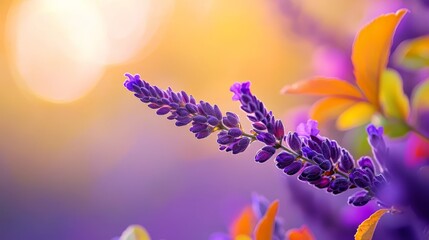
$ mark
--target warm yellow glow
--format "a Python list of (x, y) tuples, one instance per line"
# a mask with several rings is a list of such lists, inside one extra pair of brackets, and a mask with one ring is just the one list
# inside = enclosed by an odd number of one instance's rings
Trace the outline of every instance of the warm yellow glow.
[(146, 45), (167, 15), (170, 12), (173, 2), (172, 0), (165, 0), (161, 1), (151, 0), (95, 0), (100, 11), (104, 22), (106, 24), (107, 38), (109, 46), (109, 53), (107, 59), (108, 63), (115, 64), (125, 61), (135, 56), (141, 48)]
[(69, 102), (80, 98), (92, 89), (103, 74), (104, 68), (104, 61), (106, 54), (106, 47), (104, 26), (95, 6), (88, 1), (80, 0), (67, 1), (47, 0), (33, 0), (23, 2), (16, 6), (15, 11), (10, 11), (9, 22), (9, 32), (11, 39), (11, 48), (17, 71), (24, 85), (35, 94), (45, 99), (56, 102)]

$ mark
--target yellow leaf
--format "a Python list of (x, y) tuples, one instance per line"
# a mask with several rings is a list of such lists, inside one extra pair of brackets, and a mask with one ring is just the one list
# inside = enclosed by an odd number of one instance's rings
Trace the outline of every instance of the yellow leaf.
[(387, 70), (382, 73), (380, 88), (380, 103), (382, 107), (384, 113), (388, 118), (390, 117), (400, 119), (406, 121), (409, 115), (409, 102), (408, 97), (404, 94), (401, 76), (397, 72), (393, 70)]
[(299, 82), (289, 86), (284, 87), (281, 92), (284, 93), (305, 94), (339, 97), (357, 99), (362, 99), (362, 96), (358, 89), (353, 85), (345, 81), (333, 78), (327, 78), (319, 77), (321, 78), (316, 78)]
[(425, 67), (429, 67), (429, 35), (424, 36), (407, 41), (405, 41), (400, 44), (395, 52), (395, 60), (402, 65), (408, 68), (412, 69), (416, 69)]
[(328, 120), (335, 117), (336, 118), (342, 112), (349, 107), (355, 103), (356, 103), (356, 101), (351, 99), (346, 98), (330, 97), (329, 97), (321, 99), (314, 104), (313, 105), (310, 112), (310, 118), (316, 120), (321, 124), (325, 123)]
[(274, 228), (275, 219), (278, 209), (279, 202), (280, 201), (276, 200), (269, 206), (266, 213), (265, 214), (258, 223), (255, 229), (255, 240), (263, 240), (272, 239), (273, 232)]
[(141, 226), (137, 225), (131, 225), (123, 232), (119, 239), (120, 240), (149, 240), (151, 239), (146, 229)]
[(352, 59), (354, 67), (354, 73), (357, 84), (363, 92), (367, 99), (379, 110), (379, 85), (381, 73), (385, 70), (390, 52), (391, 44), (394, 33), (400, 21), (407, 11), (408, 10), (402, 9), (396, 12), (380, 16), (364, 27), (357, 35), (353, 46)]
[(423, 109), (429, 109), (429, 78), (422, 83), (417, 86), (415, 91), (413, 92), (412, 99), (412, 109), (417, 111)]
[(234, 221), (232, 225), (231, 230), (230, 232), (232, 237), (236, 237), (240, 235), (245, 235), (249, 236), (252, 234), (254, 227), (256, 223), (256, 217), (252, 210), (251, 206), (246, 206), (240, 214)]
[(337, 128), (341, 130), (347, 130), (368, 123), (371, 119), (373, 115), (376, 111), (373, 105), (370, 104), (366, 102), (359, 102), (353, 105), (341, 114), (337, 120)]
[(287, 237), (288, 240), (313, 240), (315, 239), (312, 234), (310, 230), (305, 226), (300, 227), (302, 228), (296, 229), (292, 229), (290, 230), (286, 233)]
[(371, 240), (378, 222), (383, 215), (388, 212), (388, 209), (380, 209), (374, 213), (367, 219), (360, 224), (355, 235), (355, 240)]

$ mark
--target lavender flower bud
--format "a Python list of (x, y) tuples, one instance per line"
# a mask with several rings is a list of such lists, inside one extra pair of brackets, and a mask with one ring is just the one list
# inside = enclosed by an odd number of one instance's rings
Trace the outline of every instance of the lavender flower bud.
[(248, 146), (250, 142), (250, 139), (246, 137), (244, 137), (240, 139), (237, 143), (237, 144), (234, 145), (232, 150), (233, 150), (232, 154), (237, 154), (241, 152), (245, 151)]
[(366, 191), (359, 191), (361, 192), (357, 192), (348, 198), (348, 203), (355, 206), (363, 206), (367, 204), (372, 198), (372, 196)]
[(293, 155), (287, 152), (284, 151), (277, 155), (276, 160), (278, 162), (277, 165), (278, 168), (283, 169), (288, 166), (292, 164), (296, 159), (297, 158)]
[(273, 156), (276, 150), (274, 147), (270, 146), (265, 146), (257, 152), (255, 157), (255, 161), (262, 163), (266, 161)]
[(304, 146), (303, 148), (302, 146), (302, 151), (305, 157), (310, 158), (308, 159), (312, 159), (317, 155), (318, 155), (317, 153), (308, 147)]
[(228, 135), (235, 137), (238, 137), (242, 135), (242, 133), (241, 129), (237, 128), (232, 128), (228, 131)]
[(358, 161), (358, 165), (363, 169), (368, 169), (373, 173), (375, 173), (375, 169), (372, 161), (371, 158), (367, 157), (361, 157)]
[(327, 171), (331, 171), (333, 167), (333, 166), (330, 160), (325, 160), (319, 164), (319, 166), (322, 170)]
[(224, 125), (230, 128), (238, 127), (239, 119), (237, 115), (233, 113), (229, 112), (227, 112), (226, 115), (226, 117), (223, 117), (222, 121)]
[(322, 150), (318, 144), (318, 143), (312, 140), (308, 140), (308, 142), (307, 143), (310, 148), (316, 152), (322, 154)]
[(330, 152), (332, 161), (335, 163), (337, 162), (339, 157), (340, 157), (340, 151), (338, 147), (338, 145), (336, 141), (330, 141)]
[(307, 181), (313, 181), (317, 180), (321, 178), (321, 174), (323, 173), (322, 169), (318, 166), (314, 165), (310, 165), (310, 166), (304, 168), (304, 169), (299, 177), (300, 180)]
[(350, 181), (357, 186), (361, 188), (365, 188), (371, 185), (371, 180), (369, 176), (363, 170), (359, 169), (353, 169), (351, 173), (349, 175)]
[(255, 122), (257, 123), (253, 123), (252, 125), (254, 128), (255, 129), (261, 131), (263, 131), (267, 129), (265, 125), (259, 122)]
[(301, 140), (298, 135), (298, 133), (294, 132), (289, 132), (287, 136), (287, 142), (290, 148), (296, 152), (299, 153), (301, 152), (301, 144), (302, 144)]
[(342, 154), (340, 158), (339, 167), (342, 171), (347, 172), (349, 172), (352, 168), (353, 170), (354, 165), (353, 160), (350, 155), (346, 150), (342, 149)]
[(275, 123), (274, 132), (274, 136), (279, 140), (281, 140), (284, 136), (284, 128), (281, 120), (276, 120)]
[(284, 168), (284, 172), (289, 175), (293, 175), (297, 173), (299, 171), (300, 171), (303, 166), (303, 164), (299, 161), (295, 161), (288, 166)]
[(315, 181), (309, 182), (318, 188), (323, 189), (321, 188), (326, 188), (328, 187), (330, 183), (330, 179), (326, 177), (321, 177), (321, 178)]
[(350, 184), (350, 183), (346, 178), (340, 177), (338, 177), (332, 181), (331, 182), (328, 188), (328, 192), (332, 192), (333, 194), (337, 194), (341, 193), (345, 191), (349, 188)]
[(331, 157), (331, 152), (330, 143), (328, 139), (326, 139), (322, 142), (321, 147), (322, 152), (323, 156), (327, 159), (330, 159)]
[(276, 142), (276, 140), (274, 136), (273, 135), (269, 133), (262, 132), (260, 133), (255, 137), (260, 141), (263, 142), (267, 145), (274, 145)]

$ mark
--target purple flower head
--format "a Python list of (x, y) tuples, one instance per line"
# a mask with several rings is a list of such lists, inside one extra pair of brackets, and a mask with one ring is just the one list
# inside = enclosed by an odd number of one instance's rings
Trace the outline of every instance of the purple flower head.
[(306, 123), (300, 123), (297, 127), (297, 133), (302, 136), (316, 136), (318, 135), (320, 131), (318, 128), (318, 122), (314, 120), (309, 119)]

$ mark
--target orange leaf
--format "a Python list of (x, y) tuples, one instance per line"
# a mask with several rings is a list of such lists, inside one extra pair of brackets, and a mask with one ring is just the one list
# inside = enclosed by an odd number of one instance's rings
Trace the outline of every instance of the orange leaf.
[(380, 16), (364, 27), (357, 35), (353, 47), (352, 60), (354, 67), (354, 73), (357, 84), (363, 92), (368, 100), (378, 109), (380, 109), (378, 100), (379, 98), (379, 85), (381, 74), (386, 68), (391, 46), (393, 36), (398, 24), (407, 11), (406, 9), (401, 9), (396, 12)]
[(378, 222), (383, 215), (388, 212), (388, 209), (382, 209), (378, 210), (374, 213), (367, 219), (360, 224), (355, 235), (355, 240), (371, 240)]
[(307, 94), (312, 95), (333, 96), (347, 98), (358, 99), (362, 99), (362, 96), (358, 89), (353, 85), (345, 81), (333, 78), (327, 78), (319, 77), (321, 78), (316, 78), (299, 82), (289, 86), (285, 86), (282, 90), (282, 94), (283, 93)]
[(331, 97), (327, 97), (320, 100), (313, 104), (310, 114), (311, 119), (317, 120), (318, 122), (322, 124), (331, 118), (338, 117), (340, 114), (342, 112), (356, 102), (354, 100), (346, 98)]
[(312, 234), (310, 230), (305, 225), (298, 229), (292, 229), (290, 230), (286, 233), (287, 237), (288, 240), (313, 240), (315, 239)]
[(230, 232), (232, 237), (237, 237), (240, 235), (245, 235), (249, 236), (251, 235), (253, 230), (256, 223), (256, 217), (252, 210), (251, 206), (246, 206), (240, 214), (234, 221), (232, 225), (231, 230)]
[(255, 229), (255, 240), (263, 240), (272, 239), (273, 232), (274, 228), (275, 218), (278, 210), (279, 200), (275, 200), (269, 207), (266, 213), (265, 214), (258, 223)]

